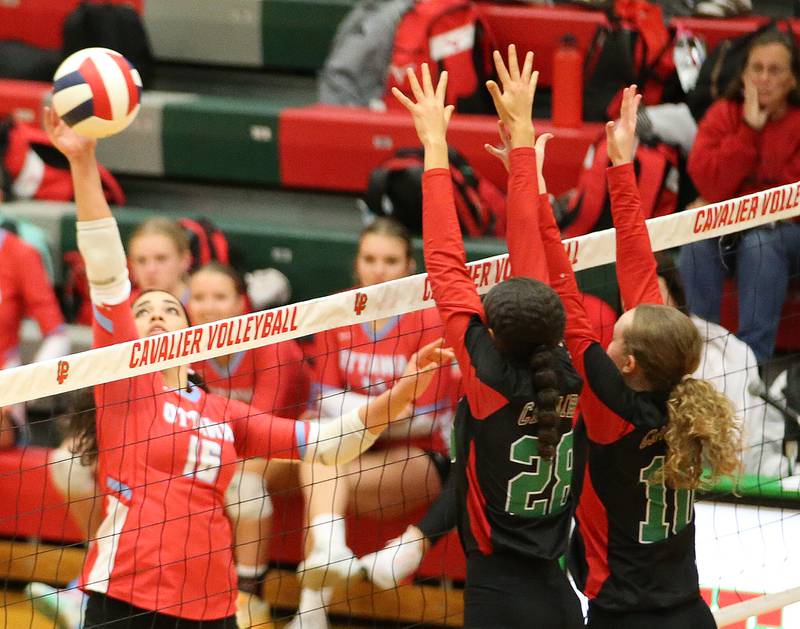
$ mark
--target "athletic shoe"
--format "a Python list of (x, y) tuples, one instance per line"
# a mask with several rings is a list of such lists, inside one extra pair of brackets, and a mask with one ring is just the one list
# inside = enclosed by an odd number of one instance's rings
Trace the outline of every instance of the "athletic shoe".
[(284, 629), (330, 629), (330, 625), (324, 609), (320, 609), (302, 613), (298, 612), (284, 627)]
[(383, 549), (360, 558), (367, 577), (371, 581), (380, 589), (393, 589), (413, 575), (417, 570), (422, 561), (424, 554), (424, 538), (420, 536), (418, 529), (409, 527), (401, 536), (388, 541)]
[(80, 629), (83, 621), (84, 594), (78, 588), (61, 590), (44, 583), (32, 582), (25, 587), (25, 592), (37, 612), (54, 621), (58, 629)]
[(362, 573), (362, 567), (359, 560), (348, 546), (325, 549), (314, 549), (308, 557), (298, 565), (297, 574), (301, 587), (316, 590), (330, 586), (337, 586)]
[(261, 628), (266, 629), (274, 629), (274, 624), (272, 621), (269, 603), (260, 597), (256, 595), (239, 590), (237, 598), (237, 605), (236, 618), (239, 629)]

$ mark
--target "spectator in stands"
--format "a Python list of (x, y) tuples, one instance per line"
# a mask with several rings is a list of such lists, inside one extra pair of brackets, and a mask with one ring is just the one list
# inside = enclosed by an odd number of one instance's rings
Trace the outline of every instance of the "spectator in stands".
[[(7, 229), (0, 228), (0, 368), (8, 368), (21, 365), (20, 344), (20, 327), (24, 318), (33, 318), (37, 323), (43, 338), (33, 360), (45, 360), (64, 355), (69, 352), (69, 342), (60, 308), (41, 256), (37, 249)], [(0, 410), (0, 449), (11, 447), (18, 443), (26, 443), (28, 436), (24, 403)], [(4, 178), (0, 167), (0, 205), (4, 198)]]
[[(237, 620), (239, 627), (263, 626), (270, 621), (270, 609), (260, 592), (267, 572), (271, 526), (272, 504), (268, 490), (285, 478), (297, 478), (295, 462), (275, 459), (269, 462), (263, 458), (252, 458), (240, 463), (226, 494), (226, 510), (234, 528), (234, 551), (238, 581)], [(212, 393), (247, 403), (260, 410), (283, 417), (293, 417), (304, 410), (308, 397), (308, 381), (303, 353), (296, 341), (287, 341), (233, 354), (228, 354), (193, 364), (194, 369)], [(212, 261), (193, 272), (189, 281), (189, 313), (193, 324), (202, 324), (241, 315), (246, 312), (245, 282), (231, 266)], [(277, 491), (287, 491), (286, 487), (279, 485)]]
[[(188, 237), (184, 231), (175, 221), (161, 217), (155, 217), (146, 220), (138, 226), (128, 240), (128, 258), (134, 284), (138, 290), (163, 290), (179, 297), (184, 305), (188, 304), (189, 294), (187, 274), (191, 264), (191, 255)], [(138, 293), (134, 291), (134, 299)]]
[[(410, 413), (410, 419), (389, 429), (374, 451), (338, 469), (317, 465), (301, 465), (301, 482), (308, 506), (309, 532), (306, 559), (299, 568), (302, 590), (298, 615), (290, 626), (306, 628), (328, 627), (324, 608), (330, 601), (333, 586), (359, 570), (359, 564), (346, 543), (344, 517), (349, 508), (361, 516), (384, 519), (400, 517), (428, 504), (439, 494), (449, 468), (448, 443), (456, 392), (452, 369), (447, 366)], [(408, 359), (420, 346), (442, 336), (443, 330), (435, 308), (327, 331), (317, 338), (313, 349), (316, 377), (313, 412), (324, 417), (337, 408), (337, 413), (364, 403), (366, 399), (382, 392), (401, 374)], [(411, 239), (406, 228), (389, 218), (379, 218), (362, 231), (355, 261), (355, 275), (359, 286), (364, 287), (411, 275), (415, 269)]]
[[(723, 98), (712, 105), (701, 122), (688, 162), (688, 170), (701, 196), (697, 203), (716, 202), (800, 180), (800, 56), (792, 38), (780, 32), (768, 32), (753, 40), (741, 73)], [(707, 321), (719, 323), (723, 283), (727, 274), (735, 273), (738, 285), (739, 313), (738, 336), (752, 348), (760, 364), (773, 354), (777, 330), (790, 272), (796, 266), (800, 252), (800, 227), (797, 222), (780, 221), (733, 236), (699, 241), (683, 247), (680, 259), (680, 269), (690, 310)]]

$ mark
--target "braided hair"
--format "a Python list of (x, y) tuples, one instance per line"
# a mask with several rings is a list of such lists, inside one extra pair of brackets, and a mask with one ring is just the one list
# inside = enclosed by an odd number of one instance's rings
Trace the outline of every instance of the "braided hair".
[(493, 287), (486, 296), (484, 303), (488, 326), (492, 331), (497, 349), (510, 361), (519, 364), (527, 364), (531, 369), (535, 391), (536, 421), (538, 427), (539, 455), (546, 459), (552, 459), (560, 437), (558, 426), (559, 417), (557, 407), (560, 396), (558, 376), (554, 366), (554, 350), (563, 337), (566, 318), (563, 304), (555, 291), (546, 284), (530, 278), (514, 277)]

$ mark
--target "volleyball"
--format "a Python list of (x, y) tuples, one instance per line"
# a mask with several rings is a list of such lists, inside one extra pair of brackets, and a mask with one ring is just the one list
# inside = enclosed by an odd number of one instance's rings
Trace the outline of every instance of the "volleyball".
[(139, 73), (127, 59), (119, 53), (108, 48), (92, 47), (75, 52), (61, 63), (54, 76), (52, 105), (59, 117), (79, 134), (94, 138), (106, 137), (122, 131), (133, 121), (139, 111), (142, 83)]

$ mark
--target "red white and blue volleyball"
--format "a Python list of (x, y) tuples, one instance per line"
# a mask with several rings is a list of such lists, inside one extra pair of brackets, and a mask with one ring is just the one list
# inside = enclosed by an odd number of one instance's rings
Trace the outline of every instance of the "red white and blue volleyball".
[(116, 51), (107, 48), (93, 47), (74, 52), (61, 63), (54, 76), (52, 105), (59, 117), (79, 134), (95, 138), (107, 137), (123, 130), (134, 120), (140, 108), (142, 82), (139, 73), (125, 57)]

